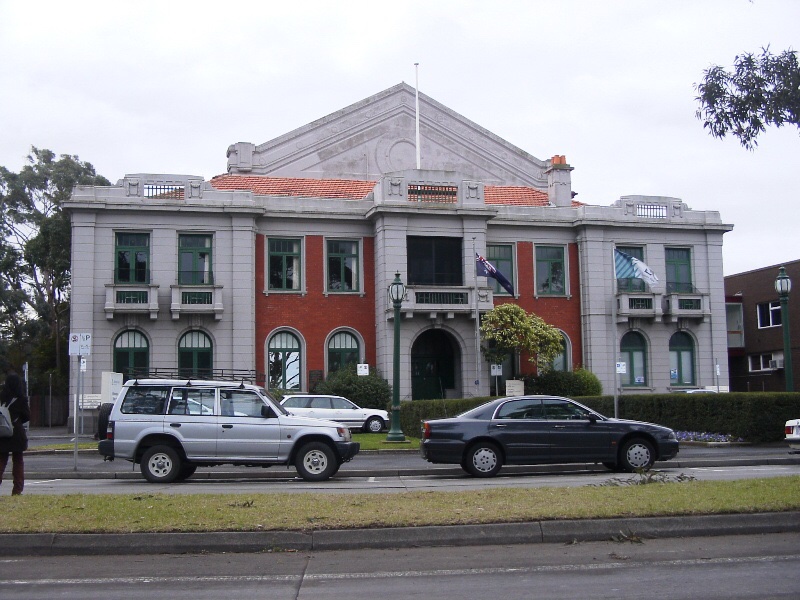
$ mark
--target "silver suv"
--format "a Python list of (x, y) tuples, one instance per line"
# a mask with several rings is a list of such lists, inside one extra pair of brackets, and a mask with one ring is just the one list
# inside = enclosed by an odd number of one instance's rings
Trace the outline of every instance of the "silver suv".
[(360, 444), (353, 441), (348, 428), (336, 422), (291, 415), (257, 386), (242, 383), (198, 380), (140, 379), (126, 382), (114, 403), (102, 405), (100, 421), (107, 420), (106, 435), (97, 446), (105, 460), (121, 459), (140, 464), (142, 474), (149, 482), (166, 483), (189, 478), (198, 467), (225, 464), (252, 466), (294, 465), (300, 477), (308, 481), (323, 481), (335, 474), (342, 463), (350, 460), (359, 452)]

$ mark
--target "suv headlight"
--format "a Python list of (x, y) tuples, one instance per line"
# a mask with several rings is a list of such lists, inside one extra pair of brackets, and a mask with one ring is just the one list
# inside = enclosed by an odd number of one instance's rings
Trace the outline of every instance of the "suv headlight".
[(345, 427), (337, 427), (337, 432), (343, 440), (348, 442), (351, 441), (352, 437), (349, 428)]

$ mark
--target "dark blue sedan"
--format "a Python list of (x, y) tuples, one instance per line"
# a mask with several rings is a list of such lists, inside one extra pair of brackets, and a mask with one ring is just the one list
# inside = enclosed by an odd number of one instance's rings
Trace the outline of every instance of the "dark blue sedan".
[(635, 421), (608, 418), (570, 399), (550, 396), (526, 396), (505, 398), (492, 401), (452, 418), (423, 421), (421, 451), (423, 458), (432, 463), (460, 464), (467, 473), (477, 477), (490, 477), (496, 475), (504, 464), (533, 464), (586, 462), (601, 463), (610, 469), (630, 472), (650, 469), (656, 460), (670, 460), (678, 454), (679, 445), (673, 430), (662, 426)]

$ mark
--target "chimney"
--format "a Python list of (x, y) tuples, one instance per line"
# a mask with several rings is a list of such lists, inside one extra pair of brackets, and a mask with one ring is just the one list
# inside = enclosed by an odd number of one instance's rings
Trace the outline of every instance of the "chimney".
[(574, 168), (569, 166), (564, 155), (554, 155), (551, 160), (549, 165), (545, 172), (548, 179), (548, 198), (551, 205), (558, 207), (572, 207), (571, 172)]

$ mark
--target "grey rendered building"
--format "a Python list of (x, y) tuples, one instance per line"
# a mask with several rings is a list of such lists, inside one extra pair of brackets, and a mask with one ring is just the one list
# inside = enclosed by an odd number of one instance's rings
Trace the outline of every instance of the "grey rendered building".
[[(694, 211), (677, 198), (629, 196), (603, 207), (574, 201), (569, 166), (562, 155), (541, 161), (423, 94), (419, 94), (419, 169), (417, 165), (415, 89), (400, 84), (264, 144), (234, 143), (228, 149), (227, 172), (208, 181), (192, 176), (131, 174), (112, 187), (78, 187), (67, 205), (73, 228), (72, 332), (92, 332), (93, 350), (86, 372), (87, 391), (99, 390), (102, 372), (115, 370), (130, 375), (179, 369), (190, 374), (248, 371), (266, 387), (309, 390), (332, 370), (348, 362), (368, 363), (392, 381), (393, 312), (386, 291), (398, 272), (407, 288), (401, 315), (401, 399), (487, 395), (505, 380), (532, 372), (526, 357), (514, 357), (503, 366), (503, 377), (495, 380), (479, 354), (475, 316), (503, 302), (514, 302), (561, 330), (565, 349), (554, 366), (565, 370), (584, 365), (601, 379), (605, 392), (656, 391), (718, 386), (725, 390), (728, 379), (722, 257), (723, 234), (731, 229), (714, 211)], [(639, 280), (615, 279), (614, 248), (645, 261), (661, 281), (651, 288)], [(475, 253), (486, 257), (513, 282), (514, 295), (475, 271)]]

